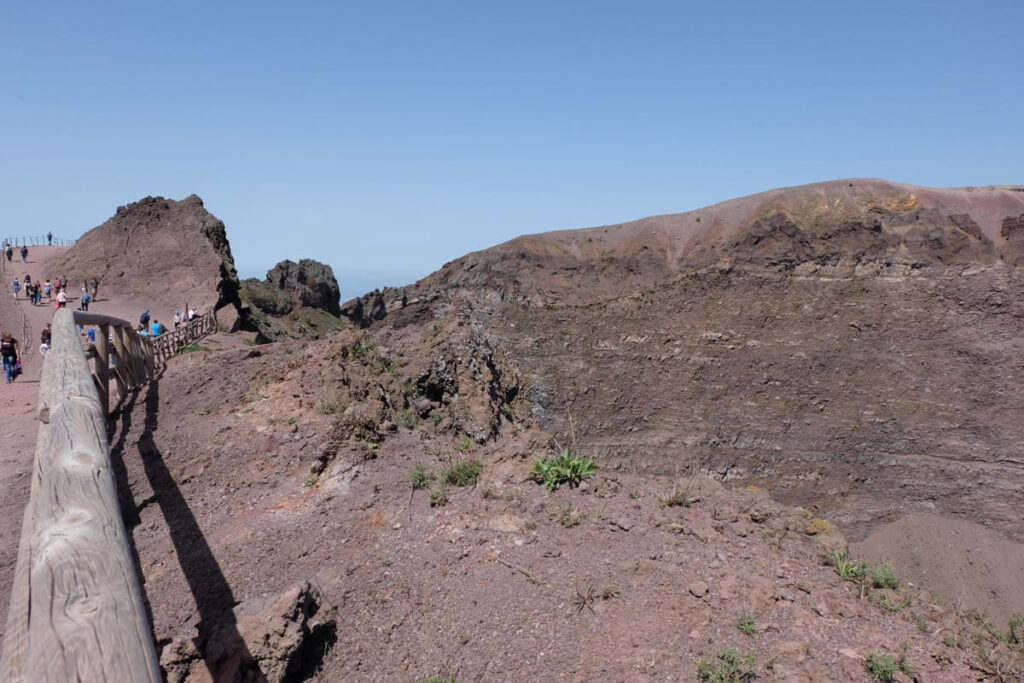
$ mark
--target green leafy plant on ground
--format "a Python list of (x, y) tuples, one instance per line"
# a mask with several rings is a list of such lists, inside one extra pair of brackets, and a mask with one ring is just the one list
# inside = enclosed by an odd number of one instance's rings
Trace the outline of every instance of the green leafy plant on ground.
[(869, 568), (868, 564), (862, 561), (851, 559), (847, 551), (834, 550), (831, 555), (832, 563), (839, 575), (846, 580), (855, 581), (861, 581), (867, 574)]
[(566, 448), (559, 457), (545, 459), (535, 458), (533, 471), (530, 473), (533, 480), (542, 485), (549, 491), (553, 491), (564, 485), (575, 487), (595, 473), (598, 468), (593, 460), (575, 457)]
[(429, 487), (431, 482), (435, 477), (424, 465), (416, 465), (410, 470), (409, 477), (410, 484), (414, 490), (417, 490)]
[(475, 485), (482, 470), (482, 465), (479, 461), (473, 460), (463, 460), (442, 471), (441, 478), (444, 483), (462, 487), (465, 486)]
[(738, 625), (739, 630), (750, 637), (754, 634), (756, 627), (755, 619), (751, 616), (744, 616), (739, 620)]
[(713, 660), (699, 660), (697, 667), (697, 673), (699, 680), (711, 683), (747, 683), (756, 679), (753, 668), (757, 658), (751, 653), (745, 654), (734, 648), (725, 648), (717, 653)]
[(181, 349), (180, 353), (184, 354), (196, 352), (209, 352), (211, 349), (205, 346), (193, 344), (194, 345), (188, 345)]
[(457, 679), (453, 677), (445, 677), (434, 676), (423, 679), (422, 683), (458, 683)]
[(882, 655), (871, 653), (866, 657), (864, 665), (866, 672), (871, 679), (876, 681), (889, 682), (893, 681), (897, 672), (901, 672), (909, 676), (914, 676), (914, 670), (902, 654), (898, 659), (888, 655)]

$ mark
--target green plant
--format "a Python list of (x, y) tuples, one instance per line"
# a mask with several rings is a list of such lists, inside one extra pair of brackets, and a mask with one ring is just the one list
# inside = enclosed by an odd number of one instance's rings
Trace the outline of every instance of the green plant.
[(717, 653), (713, 660), (699, 660), (697, 667), (698, 680), (714, 683), (746, 683), (755, 679), (753, 668), (756, 661), (755, 655), (751, 653), (745, 654), (734, 648), (725, 648)]
[(755, 619), (751, 616), (748, 615), (741, 618), (738, 623), (738, 627), (740, 631), (749, 636), (751, 636), (755, 633), (756, 625)]
[(429, 487), (430, 483), (434, 478), (433, 474), (423, 465), (416, 465), (410, 470), (409, 477), (410, 483), (413, 489), (417, 490)]
[(317, 473), (311, 473), (304, 483), (304, 488), (311, 488), (316, 486), (319, 481), (320, 475)]
[(471, 441), (469, 437), (465, 437), (459, 441), (458, 445), (458, 449), (462, 452), (467, 452), (471, 445)]
[(545, 459), (535, 458), (534, 467), (531, 473), (533, 480), (542, 485), (549, 491), (554, 491), (564, 484), (573, 487), (578, 486), (581, 482), (594, 474), (598, 468), (593, 460), (575, 457), (566, 448), (559, 457)]
[(459, 683), (455, 677), (448, 677), (432, 676), (427, 678), (423, 679), (422, 683)]
[(388, 568), (392, 567), (393, 565), (393, 561), (389, 558), (383, 558), (381, 563), (383, 567)]
[(899, 581), (895, 574), (891, 565), (887, 563), (874, 568), (871, 573), (871, 582), (874, 588), (878, 588), (891, 589), (896, 590), (899, 586)]
[(441, 478), (444, 483), (462, 487), (465, 486), (475, 485), (482, 470), (482, 465), (479, 461), (473, 460), (463, 460), (442, 471)]
[(629, 496), (630, 500), (636, 500), (640, 498), (640, 494), (639, 492), (634, 490), (635, 491), (630, 491)]
[(912, 598), (908, 596), (896, 602), (892, 601), (889, 595), (883, 594), (878, 598), (877, 603), (879, 607), (889, 612), (898, 612), (910, 605), (912, 601)]
[(866, 658), (864, 665), (867, 673), (873, 680), (878, 681), (889, 682), (893, 681), (897, 672), (901, 672), (909, 676), (914, 676), (914, 670), (902, 654), (897, 660), (889, 655), (879, 655), (871, 652)]
[(852, 581), (860, 581), (866, 576), (869, 566), (864, 562), (851, 559), (846, 550), (834, 550), (831, 555), (832, 562), (837, 572), (842, 578)]
[(290, 426), (296, 424), (298, 421), (298, 417), (294, 416), (289, 416), (286, 421), (286, 424)]
[(929, 630), (928, 623), (924, 616), (920, 614), (916, 614), (915, 619), (916, 625), (919, 631), (926, 634)]
[(444, 507), (449, 501), (446, 487), (441, 486), (432, 490), (429, 497), (429, 502), (431, 507)]
[(419, 421), (417, 414), (412, 409), (404, 409), (398, 413), (396, 420), (399, 425), (407, 429), (411, 430), (415, 428)]

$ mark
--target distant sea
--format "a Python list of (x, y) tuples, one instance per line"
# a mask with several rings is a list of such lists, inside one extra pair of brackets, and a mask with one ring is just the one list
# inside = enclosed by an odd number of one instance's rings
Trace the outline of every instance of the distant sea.
[[(399, 287), (411, 284), (424, 277), (433, 271), (425, 270), (357, 270), (346, 271), (339, 268), (333, 268), (341, 294), (340, 299), (342, 303), (376, 289), (387, 287)], [(238, 266), (240, 279), (253, 278), (264, 279), (270, 267), (256, 267)]]

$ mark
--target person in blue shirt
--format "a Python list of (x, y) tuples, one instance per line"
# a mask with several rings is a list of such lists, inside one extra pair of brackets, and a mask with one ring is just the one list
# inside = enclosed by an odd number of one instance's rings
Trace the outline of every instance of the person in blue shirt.
[(160, 335), (163, 331), (163, 326), (155, 318), (152, 324), (151, 329), (152, 336), (156, 337)]

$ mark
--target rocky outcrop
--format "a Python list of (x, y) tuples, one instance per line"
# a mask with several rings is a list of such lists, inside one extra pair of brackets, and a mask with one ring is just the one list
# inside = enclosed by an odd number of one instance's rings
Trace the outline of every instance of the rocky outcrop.
[(101, 294), (140, 295), (170, 306), (182, 307), (186, 303), (200, 311), (227, 306), (239, 307), (239, 283), (224, 223), (205, 209), (199, 196), (192, 195), (179, 201), (156, 197), (147, 197), (135, 203), (119, 207), (113, 217), (85, 234), (54, 266), (52, 276), (65, 276), (73, 282), (99, 279)]
[(375, 290), (360, 297), (353, 298), (341, 307), (341, 314), (359, 327), (367, 327), (375, 321), (382, 320), (387, 314), (384, 296), (380, 290)]
[(253, 278), (243, 281), (241, 297), (248, 305), (247, 325), (259, 333), (258, 339), (261, 343), (283, 338), (314, 339), (323, 337), (341, 328), (338, 284), (330, 266), (311, 259), (302, 259), (297, 263), (287, 260), (281, 262), (268, 272), (264, 281)]

